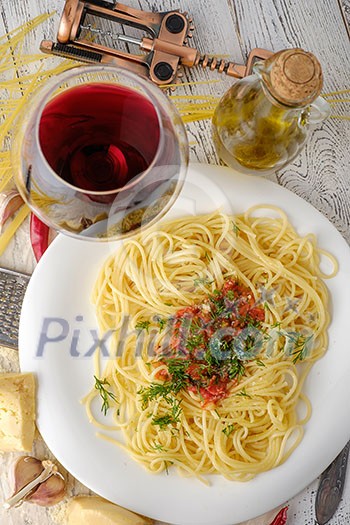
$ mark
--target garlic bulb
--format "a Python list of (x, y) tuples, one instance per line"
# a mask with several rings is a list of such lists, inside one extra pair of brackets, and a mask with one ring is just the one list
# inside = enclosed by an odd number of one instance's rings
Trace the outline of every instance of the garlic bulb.
[(59, 473), (56, 465), (48, 460), (41, 461), (33, 457), (27, 456), (21, 456), (15, 463), (13, 468), (14, 488), (14, 495), (4, 503), (3, 507), (8, 509), (12, 507), (21, 505), (25, 501), (37, 504), (43, 506), (51, 506), (59, 502), (64, 498), (66, 491), (66, 483), (64, 477)]

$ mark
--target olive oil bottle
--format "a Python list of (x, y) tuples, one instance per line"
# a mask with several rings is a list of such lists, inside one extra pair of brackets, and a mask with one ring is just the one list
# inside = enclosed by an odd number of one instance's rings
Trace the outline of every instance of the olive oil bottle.
[(271, 173), (290, 163), (299, 153), (306, 141), (310, 125), (318, 123), (329, 116), (330, 110), (328, 103), (319, 96), (323, 83), (321, 66), (315, 56), (301, 49), (296, 48), (280, 51), (265, 61), (254, 64), (253, 74), (239, 81), (223, 96), (215, 111), (212, 126), (214, 144), (221, 159), (228, 165), (244, 173)]

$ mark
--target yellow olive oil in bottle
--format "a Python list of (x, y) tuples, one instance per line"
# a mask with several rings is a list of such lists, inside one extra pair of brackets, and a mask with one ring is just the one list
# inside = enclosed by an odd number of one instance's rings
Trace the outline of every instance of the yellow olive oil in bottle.
[(323, 83), (321, 66), (314, 55), (297, 48), (278, 52), (263, 62), (256, 63), (253, 69), (253, 74), (237, 82), (222, 98), (215, 111), (212, 126), (214, 144), (221, 159), (228, 165), (244, 173), (271, 173), (290, 163), (299, 153), (306, 141), (310, 124), (321, 122), (330, 114), (330, 108), (327, 102), (319, 97)]

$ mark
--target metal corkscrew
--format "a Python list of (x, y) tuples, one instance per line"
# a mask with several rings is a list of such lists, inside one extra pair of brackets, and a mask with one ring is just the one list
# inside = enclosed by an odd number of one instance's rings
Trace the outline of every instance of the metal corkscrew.
[[(188, 40), (193, 37), (194, 24), (188, 13), (179, 11), (149, 12), (132, 8), (113, 0), (66, 0), (57, 35), (57, 42), (43, 40), (40, 47), (43, 52), (91, 63), (113, 64), (122, 66), (160, 85), (172, 84), (180, 77), (179, 70), (180, 66), (191, 67), (199, 66), (240, 79), (250, 73), (255, 60), (268, 58), (272, 52), (258, 48), (253, 49), (249, 55), (246, 65), (243, 65), (202, 54), (195, 48), (189, 47)], [(119, 25), (119, 31), (96, 27), (96, 21), (108, 21)], [(116, 44), (121, 42), (138, 47), (142, 54), (136, 54), (118, 48)], [(143, 31), (146, 35), (139, 37), (127, 34), (127, 27)], [(95, 41), (100, 37), (105, 38), (110, 44)], [(95, 17), (94, 23), (89, 23), (88, 17)]]

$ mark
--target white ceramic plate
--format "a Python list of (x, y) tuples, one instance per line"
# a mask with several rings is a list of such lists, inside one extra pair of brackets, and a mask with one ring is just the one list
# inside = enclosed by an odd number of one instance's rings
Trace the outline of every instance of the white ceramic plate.
[[(230, 525), (252, 518), (277, 506), (296, 494), (315, 479), (340, 450), (350, 436), (350, 419), (346, 409), (350, 395), (350, 346), (348, 334), (350, 307), (350, 250), (343, 238), (329, 222), (310, 205), (289, 191), (264, 179), (240, 175), (229, 169), (212, 166), (194, 165), (190, 168), (184, 188), (174, 207), (167, 215), (166, 219), (181, 215), (207, 213), (221, 206), (225, 211), (238, 213), (255, 204), (269, 203), (282, 206), (301, 235), (311, 232), (316, 234), (320, 245), (334, 254), (339, 259), (340, 269), (336, 277), (327, 282), (332, 298), (332, 321), (329, 331), (329, 348), (327, 354), (314, 367), (304, 387), (313, 405), (313, 415), (306, 427), (305, 437), (299, 447), (284, 464), (245, 483), (230, 482), (218, 476), (212, 478), (212, 485), (208, 487), (194, 479), (182, 478), (174, 470), (168, 475), (151, 475), (119, 448), (96, 437), (96, 430), (88, 421), (80, 401), (93, 385), (93, 359), (83, 356), (94, 342), (89, 330), (97, 330), (93, 307), (90, 302), (90, 293), (103, 260), (117, 247), (116, 243), (95, 243), (59, 236), (49, 248), (38, 265), (29, 284), (22, 310), (19, 339), (21, 370), (36, 373), (38, 382), (38, 427), (49, 448), (66, 469), (85, 485), (105, 498), (135, 511), (160, 520), (182, 525)], [(38, 356), (39, 340), (46, 334), (57, 341), (44, 344), (42, 357)], [(75, 344), (80, 357), (72, 357), (71, 351)], [(45, 318), (49, 329), (45, 329)]]

